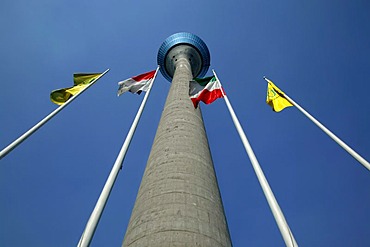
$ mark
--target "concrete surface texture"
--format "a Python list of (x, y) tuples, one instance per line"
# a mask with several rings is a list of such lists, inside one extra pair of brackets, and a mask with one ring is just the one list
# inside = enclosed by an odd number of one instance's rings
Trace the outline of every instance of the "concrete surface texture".
[(200, 109), (195, 109), (189, 97), (189, 82), (192, 78), (191, 66), (187, 58), (181, 57), (175, 63), (175, 72), (170, 90), (168, 95), (143, 177), (122, 246), (159, 246), (163, 247), (170, 246), (200, 246), (205, 247), (232, 246), (215, 173), (206, 134)]

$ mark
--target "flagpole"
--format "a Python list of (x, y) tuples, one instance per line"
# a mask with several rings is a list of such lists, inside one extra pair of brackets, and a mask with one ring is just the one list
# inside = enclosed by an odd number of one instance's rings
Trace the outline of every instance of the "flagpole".
[(77, 246), (80, 247), (86, 247), (90, 245), (92, 239), (106, 204), (120, 169), (121, 169), (122, 165), (124, 159), (137, 126), (148, 98), (159, 68), (158, 66), (154, 75), (152, 83), (150, 84), (147, 92), (146, 92), (141, 104), (136, 115), (128, 133), (119, 153), (108, 177), (101, 193), (93, 211), (91, 214), (84, 231), (81, 237)]
[[(283, 92), (283, 96), (295, 106), (299, 110), (315, 124), (330, 137), (345, 150), (351, 155), (366, 168), (370, 171), (370, 163), (361, 156), (351, 148), (333, 133), (322, 124), (305, 110), (298, 104), (292, 99), (287, 95)], [(265, 81), (266, 80), (268, 78), (264, 77)]]
[(96, 78), (83, 89), (72, 97), (62, 105), (60, 106), (42, 120), (39, 122), (26, 132), (17, 139), (10, 144), (0, 152), (0, 160), (4, 157), (15, 148), (46, 123), (52, 118), (69, 104), (81, 94), (85, 91), (90, 87), (98, 80), (110, 70), (106, 69), (101, 75)]
[[(266, 198), (274, 217), (283, 238), (286, 246), (291, 247), (297, 247), (298, 245), (292, 233), (282, 212), (274, 195), (264, 174), (249, 142), (237, 117), (228, 98), (222, 90), (222, 93), (231, 116), (235, 126), (239, 134), (253, 167), (258, 179)], [(214, 70), (212, 70), (215, 77), (221, 83), (216, 74)]]

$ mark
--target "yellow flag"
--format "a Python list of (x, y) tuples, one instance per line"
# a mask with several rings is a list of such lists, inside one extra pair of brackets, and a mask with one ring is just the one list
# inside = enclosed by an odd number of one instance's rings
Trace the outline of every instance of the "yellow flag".
[(273, 84), (274, 83), (266, 78), (265, 79), (268, 83), (267, 94), (266, 103), (272, 107), (273, 111), (278, 112), (282, 111), (284, 108), (288, 107), (293, 106), (284, 96), (284, 94), (277, 86)]
[(56, 104), (58, 105), (62, 105), (63, 104), (86, 87), (93, 81), (102, 74), (100, 73), (82, 73), (78, 74), (74, 74), (74, 86), (72, 87), (60, 89), (55, 90), (51, 92), (50, 97), (51, 101)]

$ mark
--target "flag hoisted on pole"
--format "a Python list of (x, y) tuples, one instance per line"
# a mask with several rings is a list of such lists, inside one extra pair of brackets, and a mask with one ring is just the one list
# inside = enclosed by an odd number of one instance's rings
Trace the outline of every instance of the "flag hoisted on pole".
[(151, 86), (151, 81), (154, 80), (157, 70), (154, 70), (149, 72), (132, 77), (123, 81), (118, 82), (119, 88), (117, 94), (119, 96), (125, 92), (130, 91), (131, 93), (135, 93), (139, 94), (143, 91), (148, 91), (150, 84)]
[[(227, 95), (223, 94), (224, 99), (236, 128), (239, 134), (253, 167), (258, 179), (266, 198), (274, 217), (283, 238), (286, 246), (291, 247), (297, 247), (298, 245), (279, 206), (277, 201), (262, 170), (252, 148), (236, 115), (229, 101)], [(212, 70), (214, 75), (219, 82), (221, 84), (214, 70)]]
[[(83, 232), (78, 244), (78, 247), (85, 247), (90, 245), (92, 239), (106, 204), (115, 182), (120, 169), (121, 169), (125, 156), (137, 126), (150, 93), (153, 84), (160, 66), (158, 66), (150, 80), (146, 80), (146, 84), (141, 86), (145, 86), (145, 90), (141, 89), (143, 91), (147, 91), (144, 97), (136, 115), (128, 133), (119, 153), (108, 177), (93, 211), (91, 214), (89, 219)], [(132, 93), (136, 93), (138, 92), (131, 91)]]
[(284, 97), (284, 93), (276, 86), (270, 81), (268, 81), (267, 95), (266, 102), (266, 103), (272, 107), (273, 111), (278, 112), (279, 112), (286, 108), (287, 107), (294, 106)]
[[(90, 75), (86, 77), (82, 76), (78, 76), (77, 80), (75, 78), (75, 86), (71, 88), (67, 88), (53, 91), (51, 94), (51, 100), (60, 106), (47, 116), (22, 135), (17, 139), (10, 144), (0, 152), (0, 160), (4, 157), (15, 148), (46, 123), (75, 99), (90, 87), (104, 75), (110, 70), (108, 69), (101, 73), (87, 74)], [(89, 83), (84, 83), (81, 79), (87, 79)], [(63, 97), (61, 90), (65, 90)], [(81, 75), (88, 75), (86, 74), (78, 74)], [(72, 90), (68, 93), (67, 90)]]
[(189, 88), (189, 94), (190, 98), (192, 101), (195, 108), (197, 108), (198, 105), (200, 101), (204, 102), (205, 104), (209, 104), (213, 102), (218, 98), (222, 98), (224, 93), (222, 87), (220, 83), (216, 78), (215, 76), (211, 76), (211, 77), (200, 78), (196, 78), (192, 81), (190, 81)]
[(79, 74), (74, 74), (74, 86), (72, 87), (54, 90), (50, 95), (50, 98), (52, 102), (58, 105), (62, 105), (75, 95), (79, 93), (81, 91), (86, 87), (98, 77), (99, 77), (101, 73), (77, 73)]
[[(306, 111), (292, 99), (287, 95), (281, 91), (280, 91), (282, 96), (287, 100), (294, 106), (299, 110), (315, 124), (330, 137), (345, 150), (351, 155), (366, 168), (370, 171), (370, 163), (361, 156), (351, 148), (328, 129), (316, 119)], [(265, 77), (264, 78), (269, 84), (272, 83), (270, 80)]]

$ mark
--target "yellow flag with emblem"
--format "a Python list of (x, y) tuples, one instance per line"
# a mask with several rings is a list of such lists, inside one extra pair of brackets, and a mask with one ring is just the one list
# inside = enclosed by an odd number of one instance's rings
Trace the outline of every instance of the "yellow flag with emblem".
[(56, 104), (58, 105), (62, 105), (75, 95), (81, 91), (97, 78), (102, 74), (100, 73), (79, 73), (73, 75), (74, 79), (74, 85), (73, 87), (58, 89), (51, 92), (50, 97), (51, 101)]
[(277, 86), (273, 84), (274, 83), (266, 78), (264, 78), (268, 83), (267, 94), (266, 103), (272, 107), (273, 111), (278, 112), (279, 112), (286, 108), (287, 107), (293, 106), (284, 96), (284, 94)]

